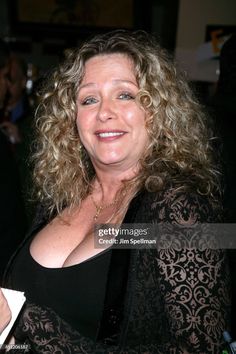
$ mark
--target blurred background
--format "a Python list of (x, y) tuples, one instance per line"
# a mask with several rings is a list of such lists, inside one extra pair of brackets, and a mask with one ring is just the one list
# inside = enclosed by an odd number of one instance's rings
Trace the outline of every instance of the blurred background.
[(29, 91), (36, 80), (58, 63), (66, 48), (76, 46), (87, 37), (97, 33), (116, 28), (144, 29), (158, 37), (161, 44), (173, 53), (181, 66), (186, 70), (190, 80), (194, 83), (204, 101), (214, 90), (214, 84), (218, 81), (219, 67), (219, 52), (224, 41), (230, 33), (235, 32), (236, 24), (236, 0), (230, 0), (130, 0), (34, 0), (0, 0), (0, 36), (6, 40), (14, 52), (24, 58), (28, 66), (28, 78), (27, 87)]

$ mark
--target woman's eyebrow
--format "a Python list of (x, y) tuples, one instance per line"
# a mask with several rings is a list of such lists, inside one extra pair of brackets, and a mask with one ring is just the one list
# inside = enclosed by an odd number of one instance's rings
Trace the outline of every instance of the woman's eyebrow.
[(96, 84), (94, 83), (88, 83), (84, 84), (83, 83), (80, 87), (79, 85), (79, 90), (82, 90), (80, 89), (88, 87), (92, 86), (96, 86)]
[[(132, 85), (137, 86), (137, 83), (133, 81), (124, 79), (116, 79), (112, 80), (112, 83), (119, 84), (119, 83), (123, 83), (132, 84)], [(90, 83), (83, 84), (79, 87), (79, 91), (80, 90), (84, 88), (91, 87), (98, 85), (97, 84), (92, 82)]]
[(137, 86), (137, 82), (135, 81), (130, 80), (126, 79), (128, 80), (124, 79), (114, 79), (113, 82), (118, 83), (126, 83), (131, 84)]

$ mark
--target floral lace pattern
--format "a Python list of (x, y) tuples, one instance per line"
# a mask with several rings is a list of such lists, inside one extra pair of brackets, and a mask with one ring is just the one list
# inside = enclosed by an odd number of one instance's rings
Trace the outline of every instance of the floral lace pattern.
[[(40, 353), (47, 354), (51, 353), (58, 354), (90, 354), (94, 353), (99, 354), (138, 354), (136, 353), (157, 354), (166, 353), (173, 354), (182, 353), (175, 348), (171, 348), (171, 344), (157, 345), (152, 344), (148, 345), (138, 345), (130, 347), (128, 346), (121, 350), (116, 346), (111, 346), (104, 343), (95, 343), (91, 340), (82, 336), (76, 331), (73, 330), (67, 323), (57, 316), (55, 312), (48, 308), (42, 308), (39, 306), (32, 304), (28, 304), (17, 330), (15, 332), (15, 336), (21, 343), (24, 339), (25, 343), (29, 343), (28, 350), (20, 351), (18, 348), (17, 353)], [(13, 351), (9, 351), (10, 354)]]
[[(218, 353), (222, 343), (222, 335), (228, 324), (229, 308), (230, 301), (229, 292), (229, 278), (225, 252), (218, 249), (203, 249), (196, 248), (190, 243), (188, 247), (176, 250), (170, 248), (158, 251), (157, 262), (159, 273), (159, 282), (161, 291), (164, 301), (164, 307), (169, 320), (170, 330), (172, 335), (178, 342), (182, 342), (184, 348), (195, 353)], [(216, 217), (210, 205), (201, 197), (197, 195), (191, 195), (187, 197), (183, 194), (177, 195), (173, 192), (169, 191), (165, 195), (161, 214), (162, 220), (173, 225), (188, 226), (192, 226), (201, 223), (210, 222), (217, 222)], [(155, 211), (155, 205), (151, 206)]]
[[(139, 353), (154, 354), (174, 354), (181, 353), (216, 354), (222, 351), (222, 334), (229, 322), (229, 283), (227, 265), (224, 250), (186, 248), (178, 250), (173, 248), (159, 249), (133, 250), (132, 254), (135, 264), (135, 271), (130, 273), (131, 280), (128, 292), (132, 294), (128, 307), (127, 321), (123, 323), (123, 346), (109, 345), (109, 340), (96, 343), (75, 331), (51, 309), (43, 308), (33, 304), (28, 304), (16, 328), (15, 335), (17, 341), (30, 343), (32, 353), (110, 353), (135, 354)], [(136, 222), (168, 223), (186, 226), (204, 222), (216, 222), (215, 215), (209, 204), (204, 198), (197, 195), (189, 195), (177, 193), (171, 189), (156, 198), (153, 193), (146, 193), (146, 199), (142, 201), (142, 207), (138, 208)]]

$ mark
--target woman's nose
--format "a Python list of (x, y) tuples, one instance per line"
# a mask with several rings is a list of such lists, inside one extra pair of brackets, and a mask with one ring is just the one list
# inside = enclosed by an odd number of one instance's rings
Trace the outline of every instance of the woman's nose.
[(100, 103), (98, 112), (97, 116), (99, 120), (104, 121), (108, 120), (109, 119), (113, 119), (117, 116), (116, 115), (114, 104), (111, 99), (102, 99)]

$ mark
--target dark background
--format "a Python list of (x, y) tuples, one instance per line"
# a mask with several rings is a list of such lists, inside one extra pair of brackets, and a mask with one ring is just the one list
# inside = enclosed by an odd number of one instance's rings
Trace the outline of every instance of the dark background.
[[(68, 16), (50, 23), (41, 21), (43, 19), (35, 20), (37, 13), (37, 3), (41, 1), (24, 0), (1, 0), (0, 5), (0, 32), (5, 39), (9, 42), (12, 49), (26, 58), (28, 62), (32, 62), (43, 69), (46, 69), (55, 64), (62, 54), (64, 49), (75, 46), (88, 37), (96, 33), (118, 28), (118, 25), (112, 27), (112, 19), (108, 20), (109, 26), (98, 25), (96, 15), (90, 14), (88, 19), (85, 14), (90, 13), (93, 8), (84, 9), (84, 13), (76, 19), (72, 18), (73, 8), (76, 8), (76, 3), (82, 4), (86, 7), (91, 1), (75, 1), (54, 1), (58, 9), (64, 10), (67, 5), (67, 14), (71, 8), (71, 12)], [(123, 0), (118, 10), (117, 18), (121, 20), (119, 28), (143, 29), (149, 32), (154, 32), (159, 39), (161, 44), (171, 51), (175, 50), (179, 0)], [(33, 21), (26, 20), (22, 16), (23, 7), (28, 4), (24, 13), (29, 13), (29, 6), (35, 5), (36, 10), (33, 10)], [(99, 7), (100, 12), (107, 11), (105, 4), (114, 4), (113, 0), (108, 1), (94, 0), (93, 3)], [(127, 11), (127, 7), (121, 5), (129, 3), (133, 11)], [(47, 11), (43, 4), (46, 0), (41, 0), (43, 10)], [(125, 25), (123, 27), (122, 18)], [(61, 23), (55, 23), (61, 20)]]

